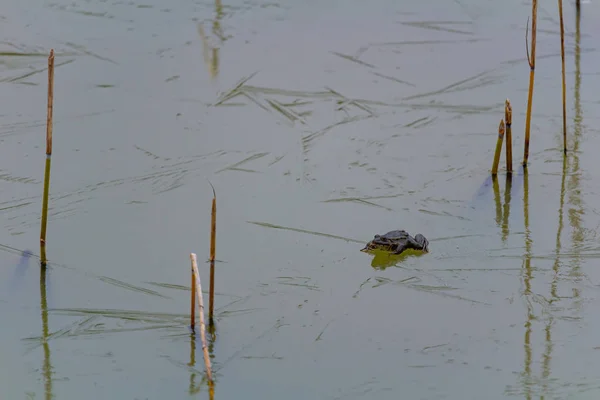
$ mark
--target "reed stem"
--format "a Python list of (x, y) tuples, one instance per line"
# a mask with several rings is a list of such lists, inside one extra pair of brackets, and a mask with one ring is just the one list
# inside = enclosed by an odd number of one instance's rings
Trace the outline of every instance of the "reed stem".
[(200, 309), (199, 315), (200, 317), (200, 332), (202, 344), (202, 347), (206, 371), (209, 382), (212, 382), (212, 376), (211, 365), (206, 338), (205, 331), (206, 329), (204, 319), (204, 310), (203, 299), (200, 276), (197, 264), (197, 258), (195, 253), (191, 253), (190, 256), (192, 268), (193, 272), (195, 276), (196, 292)]
[(525, 139), (523, 165), (525, 168), (527, 165), (529, 155), (530, 135), (531, 115), (533, 95), (534, 86), (535, 64), (536, 35), (537, 27), (537, 0), (532, 0), (532, 35), (531, 54), (529, 53), (528, 44), (528, 24), (527, 22), (526, 37), (526, 45), (528, 62), (530, 67), (530, 76), (528, 98), (525, 133)]
[(53, 118), (53, 97), (54, 75), (54, 51), (52, 48), (48, 60), (48, 84), (47, 107), (47, 119), (46, 142), (46, 156), (44, 182), (42, 212), (41, 225), (40, 242), (44, 246), (46, 241), (47, 221), (48, 201), (49, 194), (50, 174), (52, 148), (52, 130), (53, 126), (52, 122)]
[(45, 244), (41, 243), (43, 244), (40, 244), (40, 265), (42, 270), (44, 270), (45, 269), (47, 265), (47, 261), (46, 250)]
[(511, 128), (512, 122), (512, 108), (509, 100), (506, 98), (505, 105), (505, 113), (506, 135), (506, 169), (508, 175), (512, 174), (513, 167), (512, 156), (512, 132)]
[(196, 295), (196, 291), (195, 274), (193, 268), (191, 270), (191, 300), (190, 298), (191, 303), (190, 324), (192, 331), (196, 330), (195, 329), (195, 313), (196, 307), (195, 303)]
[(214, 188), (211, 183), (211, 185), (213, 192), (212, 206), (211, 213), (211, 230), (210, 253), (210, 275), (209, 298), (209, 324), (212, 325), (213, 323), (214, 299), (214, 293), (215, 267), (214, 269), (216, 246), (216, 193)]
[(565, 58), (564, 35), (564, 28), (563, 13), (562, 0), (558, 0), (560, 23), (561, 50), (562, 74), (562, 96), (563, 118), (563, 142), (564, 146), (563, 150), (565, 155), (567, 154), (567, 135), (566, 112), (566, 89), (565, 66)]
[(498, 175), (497, 174), (500, 158), (503, 141), (505, 130), (504, 120), (501, 120), (499, 125), (498, 132), (498, 137), (496, 146), (495, 153), (492, 170), (491, 172), (493, 177), (494, 176)]

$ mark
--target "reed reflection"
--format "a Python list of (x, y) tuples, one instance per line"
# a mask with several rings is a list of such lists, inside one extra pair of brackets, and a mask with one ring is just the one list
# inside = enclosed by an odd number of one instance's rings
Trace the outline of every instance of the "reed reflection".
[(500, 193), (500, 187), (497, 176), (492, 177), (492, 185), (494, 194), (495, 212), (495, 221), (498, 227), (500, 227), (502, 235), (502, 242), (506, 244), (510, 231), (509, 227), (510, 207), (513, 187), (512, 182), (512, 174), (506, 174), (503, 202)]
[[(583, 117), (580, 94), (581, 84), (580, 61), (580, 11), (578, 3), (576, 11), (575, 50), (574, 121), (572, 150), (567, 156), (563, 157), (560, 196), (558, 212), (558, 221), (555, 245), (555, 256), (552, 268), (553, 275), (550, 285), (550, 296), (548, 300), (550, 307), (545, 307), (549, 314), (545, 321), (544, 334), (544, 352), (542, 356), (541, 393), (540, 399), (550, 394), (549, 382), (550, 384), (552, 354), (554, 347), (552, 339), (552, 329), (555, 323), (556, 317), (552, 311), (559, 302), (565, 299), (573, 299), (572, 309), (579, 311), (581, 294), (578, 288), (572, 288), (572, 296), (559, 295), (559, 281), (564, 264), (561, 260), (561, 253), (563, 248), (562, 235), (564, 228), (565, 205), (568, 205), (567, 214), (569, 224), (571, 228), (571, 251), (568, 255), (570, 271), (568, 275), (577, 283), (583, 279), (581, 268), (581, 250), (584, 244), (585, 234), (582, 224), (582, 218), (584, 211), (581, 184), (581, 172), (579, 156)], [(524, 289), (523, 294), (527, 299), (527, 317), (525, 325), (524, 350), (525, 358), (523, 376), (523, 382), (526, 398), (531, 399), (533, 381), (531, 376), (532, 360), (532, 348), (531, 344), (532, 324), (536, 317), (533, 311), (531, 285), (532, 276), (531, 261), (531, 247), (532, 243), (529, 226), (529, 194), (527, 170), (524, 170), (524, 194), (523, 198), (525, 225), (525, 249), (523, 275)]]
[(46, 286), (46, 277), (47, 273), (45, 251), (44, 246), (40, 246), (44, 249), (42, 253), (42, 259), (40, 271), (40, 304), (42, 324), (42, 345), (44, 356), (43, 366), (42, 371), (43, 370), (45, 399), (48, 400), (53, 398), (52, 389), (52, 373), (51, 354), (48, 342), (49, 333), (48, 318), (48, 310)]
[(524, 288), (523, 295), (526, 301), (527, 315), (525, 324), (524, 347), (524, 370), (522, 376), (526, 399), (529, 400), (532, 398), (531, 390), (532, 380), (532, 349), (531, 342), (532, 326), (535, 316), (532, 301), (532, 297), (531, 282), (533, 278), (531, 263), (531, 254), (532, 242), (529, 221), (529, 187), (528, 172), (527, 168), (523, 168), (523, 211), (525, 231), (525, 253), (523, 259), (523, 265), (522, 272)]
[[(574, 106), (575, 110), (573, 136), (572, 152), (570, 152), (570, 164), (569, 179), (567, 185), (568, 197), (568, 201), (571, 206), (568, 211), (568, 216), (572, 234), (571, 240), (573, 256), (570, 260), (570, 275), (574, 277), (576, 281), (580, 281), (582, 277), (580, 265), (581, 261), (581, 249), (584, 243), (585, 235), (582, 225), (582, 217), (584, 213), (580, 178), (581, 176), (579, 154), (583, 118), (580, 93), (581, 87), (581, 54), (580, 41), (581, 37), (580, 28), (580, 10), (578, 6), (576, 10), (575, 55), (575, 73), (574, 96)], [(574, 287), (573, 292), (575, 299), (579, 298), (579, 290)]]
[[(213, 46), (206, 34), (202, 23), (197, 23), (197, 29), (202, 41), (203, 51), (203, 58), (212, 80), (218, 76), (219, 70), (219, 46)], [(221, 0), (215, 0), (215, 18), (213, 19), (212, 30), (214, 37), (218, 38), (219, 42), (222, 43), (227, 39), (224, 36), (221, 21), (224, 14)]]
[[(197, 334), (193, 330), (190, 334), (190, 362), (187, 364), (190, 368), (191, 373), (190, 374), (188, 392), (191, 395), (195, 395), (200, 392), (203, 385), (206, 384), (208, 388), (209, 398), (210, 400), (214, 400), (215, 384), (207, 379), (206, 374), (197, 372), (196, 367), (196, 342)], [(208, 349), (211, 359), (214, 359), (214, 342), (216, 338), (214, 328), (209, 336), (210, 340), (208, 340)], [(197, 382), (197, 377), (199, 374), (201, 378), (199, 382)]]
[(502, 215), (503, 211), (500, 194), (500, 189), (498, 181), (497, 176), (492, 176), (492, 185), (494, 194), (495, 212), (495, 221), (497, 226), (501, 226), (503, 220)]
[(505, 185), (504, 198), (503, 212), (502, 225), (502, 240), (505, 244), (510, 233), (509, 226), (510, 204), (511, 200), (512, 180), (512, 174), (507, 173)]
[(196, 364), (196, 349), (195, 334), (193, 331), (190, 335), (190, 361), (188, 365), (192, 371), (190, 377), (189, 387), (188, 391), (190, 395), (195, 395), (200, 391), (201, 385), (196, 384), (196, 378), (197, 374), (194, 368)]

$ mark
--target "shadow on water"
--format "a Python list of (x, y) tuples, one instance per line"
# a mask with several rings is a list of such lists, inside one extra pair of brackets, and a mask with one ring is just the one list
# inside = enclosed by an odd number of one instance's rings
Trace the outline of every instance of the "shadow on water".
[[(21, 255), (16, 267), (15, 266), (13, 277), (9, 286), (9, 290), (13, 293), (21, 287), (24, 275), (28, 267), (30, 258), (33, 257), (40, 259), (40, 264), (44, 267), (48, 266), (64, 268), (77, 272), (81, 271), (76, 268), (59, 263), (49, 262), (46, 257), (46, 250), (44, 246), (40, 246), (40, 256), (36, 255), (29, 250), (22, 250), (6, 245), (0, 244), (0, 250), (12, 253), (18, 253)], [(170, 298), (157, 291), (138, 286), (110, 277), (97, 275), (90, 272), (82, 272), (84, 275), (88, 276), (110, 285), (137, 292), (164, 298)], [(148, 282), (146, 283), (168, 289), (181, 288), (176, 285), (172, 285), (164, 283)], [(49, 287), (51, 286), (49, 282), (45, 283)]]
[(31, 250), (22, 251), (18, 262), (14, 270), (13, 276), (9, 284), (8, 291), (13, 295), (22, 287), (24, 280), (25, 275), (28, 269), (30, 263), (30, 259), (33, 254)]

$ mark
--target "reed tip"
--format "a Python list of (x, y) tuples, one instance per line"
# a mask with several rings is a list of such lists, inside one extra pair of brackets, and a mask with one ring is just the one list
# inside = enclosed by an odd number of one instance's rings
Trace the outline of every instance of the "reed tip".
[(210, 180), (207, 179), (208, 182), (212, 189), (213, 193), (213, 196), (216, 200), (216, 193), (214, 187), (210, 181)]
[(505, 115), (506, 123), (507, 125), (512, 124), (512, 107), (509, 100), (507, 99), (505, 103)]

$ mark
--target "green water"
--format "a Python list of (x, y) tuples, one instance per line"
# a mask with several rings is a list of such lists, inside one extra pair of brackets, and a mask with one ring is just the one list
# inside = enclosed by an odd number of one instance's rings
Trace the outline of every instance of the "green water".
[[(204, 290), (208, 290), (211, 182), (217, 191), (216, 337), (210, 343), (216, 399), (504, 399), (596, 399), (600, 393), (599, 250), (599, 121), (597, 28), (600, 12), (597, 2), (584, 2), (579, 23), (572, 2), (564, 2), (569, 156), (563, 160), (559, 22), (556, 3), (539, 4), (535, 85), (528, 174), (521, 170), (529, 72), (525, 51), (525, 27), (532, 10), (530, 2), (422, 1), (226, 2), (40, 2), (8, 0), (0, 12), (0, 317), (0, 399), (208, 399), (200, 339), (192, 340), (189, 328), (189, 253), (198, 253)], [(54, 142), (47, 241), (49, 264), (46, 276), (40, 276), (38, 247), (45, 144), (47, 53), (55, 48)], [(372, 235), (395, 229), (424, 234), (430, 241), (430, 254), (392, 258), (359, 252)], [(507, 184), (503, 154), (498, 182), (488, 180), (498, 128), (506, 97), (513, 106), (514, 177)], [(20, 258), (26, 248), (34, 255)]]

